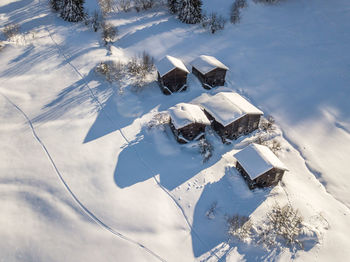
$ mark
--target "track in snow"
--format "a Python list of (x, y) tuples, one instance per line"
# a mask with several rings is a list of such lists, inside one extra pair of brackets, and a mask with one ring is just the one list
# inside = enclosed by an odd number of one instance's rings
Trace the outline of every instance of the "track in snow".
[(4, 94), (0, 93), (8, 102), (20, 112), (25, 119), (31, 130), (33, 135), (36, 140), (41, 146), (48, 158), (55, 172), (67, 191), (68, 191), (74, 200), (87, 216), (91, 218), (94, 222), (111, 233), (116, 236), (132, 243), (138, 246), (146, 251), (162, 262), (166, 262), (166, 260), (161, 257), (148, 248), (142, 244), (124, 235), (107, 225), (95, 215), (77, 198), (63, 178), (52, 157), (44, 144), (35, 131), (34, 127), (31, 121), (22, 109), (13, 102), (6, 96)]

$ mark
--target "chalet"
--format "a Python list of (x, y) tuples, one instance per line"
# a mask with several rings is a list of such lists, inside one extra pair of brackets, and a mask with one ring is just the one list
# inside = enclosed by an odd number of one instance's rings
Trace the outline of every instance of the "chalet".
[(237, 93), (229, 92), (221, 92), (213, 96), (208, 96), (200, 101), (199, 102), (204, 109), (209, 119), (211, 120), (213, 129), (219, 134), (223, 141), (227, 139), (236, 139), (240, 136), (251, 132), (258, 128), (260, 118), (263, 112), (258, 109)]
[(185, 103), (179, 103), (168, 110), (170, 117), (170, 126), (176, 138), (179, 143), (186, 143), (190, 141), (199, 139), (204, 137), (205, 127), (211, 124), (207, 117), (202, 110), (198, 105), (189, 104)]
[(277, 185), (282, 178), (284, 174), (284, 172), (288, 170), (285, 166), (269, 148), (265, 146), (256, 144), (251, 144), (245, 148), (234, 155), (237, 160), (236, 168), (241, 174), (246, 181), (250, 189), (259, 188)]
[(209, 89), (216, 86), (224, 86), (225, 82), (226, 71), (230, 69), (214, 57), (212, 56), (201, 55), (191, 63), (192, 67), (192, 73), (199, 79), (202, 84), (204, 88)]
[(168, 95), (174, 92), (181, 91), (185, 90), (187, 86), (186, 85), (188, 70), (184, 64), (180, 59), (168, 55), (155, 64), (158, 72), (158, 82), (160, 87), (164, 94)]

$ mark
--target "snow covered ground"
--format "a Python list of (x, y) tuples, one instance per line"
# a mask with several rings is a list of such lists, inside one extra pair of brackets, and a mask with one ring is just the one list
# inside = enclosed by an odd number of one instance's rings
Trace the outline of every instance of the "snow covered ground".
[[(118, 27), (119, 35), (110, 55), (101, 44), (100, 35), (83, 25), (66, 23), (50, 12), (45, 0), (2, 0), (0, 4), (0, 28), (9, 23), (19, 23), (22, 36), (7, 44), (0, 52), (0, 212), (0, 255), (1, 261), (241, 261), (288, 261), (343, 261), (350, 256), (350, 183), (349, 176), (350, 130), (349, 75), (350, 63), (350, 3), (346, 1), (306, 0), (284, 1), (274, 7), (251, 3), (242, 12), (242, 22), (237, 25), (227, 24), (225, 29), (212, 36), (199, 25), (184, 25), (160, 6), (150, 11), (111, 14), (108, 20)], [(214, 133), (207, 138), (214, 144), (214, 155), (204, 164), (196, 148), (177, 144), (169, 129), (148, 128), (147, 124), (154, 115), (180, 102), (189, 102), (205, 93), (213, 94), (220, 90), (238, 91), (267, 114), (275, 117), (282, 149), (279, 156), (289, 169), (280, 185), (272, 189), (250, 191), (234, 167), (233, 154), (245, 146), (250, 137), (244, 137), (229, 145), (223, 145)], [(154, 82), (140, 92), (132, 92), (129, 86), (121, 95), (116, 85), (109, 84), (94, 72), (95, 65), (104, 60), (125, 60), (145, 50), (159, 60), (167, 54), (182, 58), (187, 65), (200, 54), (213, 55), (230, 68), (225, 89), (205, 91), (193, 75), (189, 75), (189, 91), (165, 97)], [(306, 222), (318, 235), (318, 241), (295, 253), (286, 248), (281, 252), (268, 252), (255, 245), (227, 241), (225, 216), (237, 213), (259, 221), (276, 201), (299, 209)], [(231, 1), (213, 1), (205, 0), (203, 10), (218, 12), (227, 17)], [(209, 220), (205, 214), (215, 201), (218, 207), (214, 217)], [(97, 7), (94, 0), (87, 2), (90, 11)]]

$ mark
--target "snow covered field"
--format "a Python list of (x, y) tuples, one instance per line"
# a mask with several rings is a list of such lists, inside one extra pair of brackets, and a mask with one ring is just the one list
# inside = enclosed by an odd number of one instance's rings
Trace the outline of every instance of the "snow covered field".
[[(0, 261), (285, 261), (345, 261), (350, 255), (350, 181), (349, 177), (350, 133), (349, 103), (350, 63), (350, 5), (348, 1), (305, 0), (283, 1), (275, 6), (258, 5), (249, 0), (249, 6), (242, 11), (242, 22), (237, 25), (227, 24), (224, 30), (212, 36), (199, 25), (184, 25), (161, 6), (149, 11), (110, 14), (108, 21), (118, 27), (119, 35), (110, 55), (101, 43), (100, 36), (82, 23), (72, 24), (63, 21), (50, 11), (45, 0), (2, 0), (0, 4), (0, 29), (9, 23), (19, 23), (22, 36), (7, 44), (0, 52), (0, 238)], [(272, 189), (250, 191), (234, 167), (233, 154), (244, 147), (250, 138), (244, 137), (229, 145), (223, 145), (216, 135), (209, 134), (208, 139), (214, 144), (214, 155), (204, 164), (197, 148), (177, 144), (169, 129), (148, 128), (147, 125), (154, 115), (180, 102), (189, 102), (206, 93), (213, 94), (220, 90), (232, 90), (242, 94), (267, 115), (273, 115), (276, 120), (278, 138), (282, 146), (279, 156), (289, 169), (280, 185)], [(109, 84), (93, 71), (100, 61), (112, 59), (124, 61), (147, 50), (157, 61), (167, 54), (182, 58), (186, 64), (201, 54), (213, 55), (230, 68), (226, 87), (210, 91), (204, 90), (193, 75), (189, 75), (189, 90), (165, 97), (154, 81), (140, 92), (132, 92), (128, 86), (121, 95), (116, 84)], [(305, 221), (318, 235), (318, 241), (297, 252), (287, 249), (280, 252), (266, 251), (256, 245), (227, 241), (225, 217), (236, 213), (249, 216), (255, 221), (260, 221), (276, 202), (290, 205), (299, 209)], [(203, 7), (207, 12), (216, 11), (227, 17), (231, 1), (226, 0), (214, 1), (206, 0)], [(218, 206), (214, 217), (209, 220), (205, 214), (215, 201)], [(97, 5), (95, 1), (87, 0), (87, 7), (91, 13)]]

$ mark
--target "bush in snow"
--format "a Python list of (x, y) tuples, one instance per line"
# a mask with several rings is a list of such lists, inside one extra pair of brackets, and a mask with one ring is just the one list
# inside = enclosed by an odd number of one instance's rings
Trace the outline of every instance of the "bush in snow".
[(216, 13), (212, 13), (208, 16), (203, 16), (202, 23), (202, 25), (203, 27), (208, 29), (213, 35), (216, 31), (220, 30), (223, 30), (225, 26), (226, 22), (226, 19)]
[(117, 30), (112, 24), (103, 22), (101, 23), (102, 31), (102, 38), (103, 40), (105, 45), (109, 45), (107, 44), (114, 42), (116, 38), (117, 34)]
[(158, 128), (164, 131), (165, 130), (165, 126), (169, 124), (170, 122), (170, 117), (168, 113), (166, 112), (161, 112), (153, 116), (153, 118), (149, 121), (148, 126), (147, 124), (148, 129)]
[(62, 2), (65, 0), (50, 0), (49, 3), (49, 4), (51, 8), (54, 12), (59, 12), (62, 8), (64, 3)]
[(117, 63), (113, 61), (107, 61), (105, 62), (101, 62), (95, 69), (95, 71), (105, 77), (105, 79), (109, 82), (114, 82), (119, 80), (123, 77), (124, 73), (124, 67), (121, 63)]
[(142, 56), (140, 57), (133, 57), (127, 65), (127, 67), (128, 71), (133, 79), (134, 85), (134, 87), (137, 87), (135, 91), (139, 91), (140, 88), (144, 86), (147, 81), (146, 77), (151, 74), (155, 71), (154, 60), (155, 59), (148, 54), (149, 53), (143, 52)]
[(275, 125), (275, 121), (273, 117), (272, 116), (268, 116), (267, 118), (262, 117), (260, 121), (259, 126), (260, 130), (265, 131), (263, 132), (267, 132), (274, 131), (276, 129)]
[(109, 13), (113, 10), (113, 0), (98, 0), (99, 5), (101, 10), (104, 15), (108, 14)]
[(203, 158), (203, 163), (207, 162), (211, 157), (213, 153), (214, 149), (213, 145), (207, 140), (205, 138), (198, 140), (199, 152)]
[(179, 0), (167, 0), (168, 10), (169, 8), (170, 13), (174, 14), (178, 13), (179, 5)]
[(118, 9), (123, 11), (126, 12), (130, 11), (131, 4), (131, 0), (119, 0), (118, 3)]
[(304, 231), (303, 220), (302, 216), (297, 212), (299, 211), (288, 205), (281, 207), (276, 203), (268, 214), (267, 216), (268, 220), (266, 224), (261, 227), (259, 227), (257, 231), (259, 235), (258, 243), (262, 244), (268, 249), (274, 246), (279, 242), (281, 242), (285, 245), (292, 247), (303, 248), (303, 243), (298, 239), (303, 232)]
[(210, 219), (214, 219), (216, 214), (217, 206), (218, 202), (217, 204), (217, 201), (214, 201), (211, 205), (207, 212), (206, 213), (207, 218)]
[(134, 7), (137, 12), (141, 11), (142, 10), (147, 10), (153, 7), (155, 3), (155, 0), (134, 0)]
[(5, 26), (2, 30), (3, 33), (6, 39), (9, 40), (15, 36), (19, 34), (20, 26), (18, 24), (14, 23), (10, 24), (9, 24)]
[(72, 22), (78, 22), (84, 20), (86, 15), (84, 11), (84, 7), (83, 7), (85, 0), (64, 0), (63, 5), (61, 9), (60, 15), (65, 21)]
[(241, 8), (246, 8), (248, 5), (246, 0), (236, 0), (234, 3), (235, 6), (236, 4), (237, 8), (243, 9)]
[(178, 16), (180, 20), (181, 21), (188, 24), (193, 24), (200, 23), (202, 18), (202, 8), (201, 10), (202, 5), (202, 1), (200, 0), (181, 0), (179, 3)]
[(252, 0), (256, 3), (271, 4), (275, 4), (281, 1), (279, 0)]
[(250, 237), (252, 233), (253, 222), (248, 218), (250, 217), (242, 216), (237, 214), (235, 215), (230, 216), (227, 218), (228, 228), (228, 235), (231, 237), (235, 237), (243, 241)]
[(102, 27), (103, 19), (103, 18), (98, 11), (95, 10), (92, 16), (86, 19), (85, 22), (86, 25), (91, 27), (92, 28), (94, 32), (96, 32)]
[(237, 5), (237, 1), (236, 1), (232, 4), (230, 14), (230, 20), (232, 24), (235, 24), (240, 22), (241, 17), (240, 12), (240, 8), (238, 4)]

